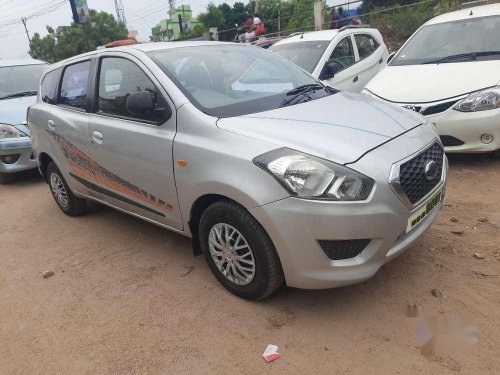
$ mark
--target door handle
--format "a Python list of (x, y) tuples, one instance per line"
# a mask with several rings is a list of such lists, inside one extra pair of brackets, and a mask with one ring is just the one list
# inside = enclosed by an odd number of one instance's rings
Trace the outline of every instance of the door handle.
[(354, 83), (358, 81), (359, 80), (359, 76), (356, 76), (353, 80)]
[(48, 127), (50, 130), (54, 130), (55, 128), (55, 124), (53, 120), (48, 120), (48, 124), (47, 122)]
[(92, 138), (91, 143), (103, 144), (103, 137), (102, 133), (98, 132), (99, 131), (94, 131), (92, 134)]
[(382, 64), (383, 62), (383, 58), (380, 58), (379, 62), (377, 63)]

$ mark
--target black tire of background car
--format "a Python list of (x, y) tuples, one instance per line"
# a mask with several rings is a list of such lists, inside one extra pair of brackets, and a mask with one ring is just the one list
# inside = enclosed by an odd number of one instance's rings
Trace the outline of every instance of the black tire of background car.
[(13, 181), (14, 180), (14, 176), (11, 174), (0, 173), (0, 184), (7, 184)]
[[(86, 208), (86, 200), (75, 196), (69, 187), (64, 178), (62, 174), (54, 162), (50, 162), (47, 168), (47, 178), (49, 182), (49, 188), (53, 196), (56, 203), (61, 210), (67, 215), (73, 217), (80, 216), (85, 212)], [(68, 207), (65, 208), (60, 205), (51, 189), (50, 184), (50, 177), (53, 173), (57, 174), (61, 180), (65, 187), (68, 199)]]
[[(258, 300), (266, 298), (277, 290), (284, 282), (284, 277), (280, 261), (273, 244), (265, 231), (259, 223), (242, 207), (230, 201), (218, 201), (205, 210), (200, 221), (199, 231), (201, 248), (208, 264), (213, 274), (224, 287), (232, 293), (242, 298), (249, 300)], [(225, 223), (230, 225), (237, 229), (246, 239), (253, 253), (255, 261), (255, 274), (254, 278), (250, 284), (243, 286), (235, 284), (225, 278), (218, 269), (210, 253), (208, 242), (209, 234), (212, 227), (219, 223)]]

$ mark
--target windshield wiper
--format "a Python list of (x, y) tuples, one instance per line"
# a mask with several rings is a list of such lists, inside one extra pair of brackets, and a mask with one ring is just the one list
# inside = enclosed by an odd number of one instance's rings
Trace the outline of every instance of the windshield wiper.
[(315, 84), (307, 84), (299, 86), (291, 90), (286, 93), (287, 96), (302, 94), (313, 91), (323, 89), (326, 87), (318, 83), (313, 83)]
[(436, 64), (448, 62), (458, 60), (467, 60), (469, 59), (474, 60), (477, 58), (478, 54), (479, 53), (473, 52), (472, 53), (468, 53), (458, 54), (447, 56), (434, 60), (422, 63), (423, 64)]
[(296, 87), (285, 94), (292, 97), (283, 101), (280, 106), (284, 107), (309, 101), (313, 99), (309, 94), (310, 93), (314, 94), (318, 90), (326, 90), (327, 93), (332, 94), (337, 92), (337, 91), (321, 84), (317, 83), (313, 84), (308, 84)]
[(20, 97), (30, 96), (37, 95), (37, 91), (23, 91), (25, 92), (20, 92), (11, 94), (1, 97), (0, 96), (0, 100), (4, 99)]

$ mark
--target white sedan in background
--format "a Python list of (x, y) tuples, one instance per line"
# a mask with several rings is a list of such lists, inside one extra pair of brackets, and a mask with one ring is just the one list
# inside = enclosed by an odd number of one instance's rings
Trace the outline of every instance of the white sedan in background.
[(500, 149), (500, 3), (456, 11), (436, 17), (425, 24), (406, 42), (382, 72), (370, 81), (363, 92), (368, 95), (392, 102), (422, 114), (435, 124), (447, 152), (488, 152)]
[(368, 27), (347, 26), (340, 29), (301, 33), (285, 39), (273, 45), (269, 50), (291, 61), (328, 85), (341, 90), (356, 92), (360, 92), (367, 83), (380, 71), (386, 66), (389, 53), (387, 48), (379, 31)]

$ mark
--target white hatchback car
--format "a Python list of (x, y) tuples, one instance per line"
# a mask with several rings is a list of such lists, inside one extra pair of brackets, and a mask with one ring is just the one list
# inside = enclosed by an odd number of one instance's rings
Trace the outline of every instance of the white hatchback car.
[(378, 30), (367, 27), (347, 26), (340, 29), (303, 33), (285, 39), (272, 46), (269, 50), (288, 59), (328, 85), (344, 91), (360, 92), (371, 79), (386, 66), (389, 53), (382, 36)]
[(427, 22), (406, 42), (382, 72), (370, 81), (363, 92), (418, 112), (435, 124), (447, 152), (486, 152), (500, 150), (500, 4), (464, 9), (439, 16)]

